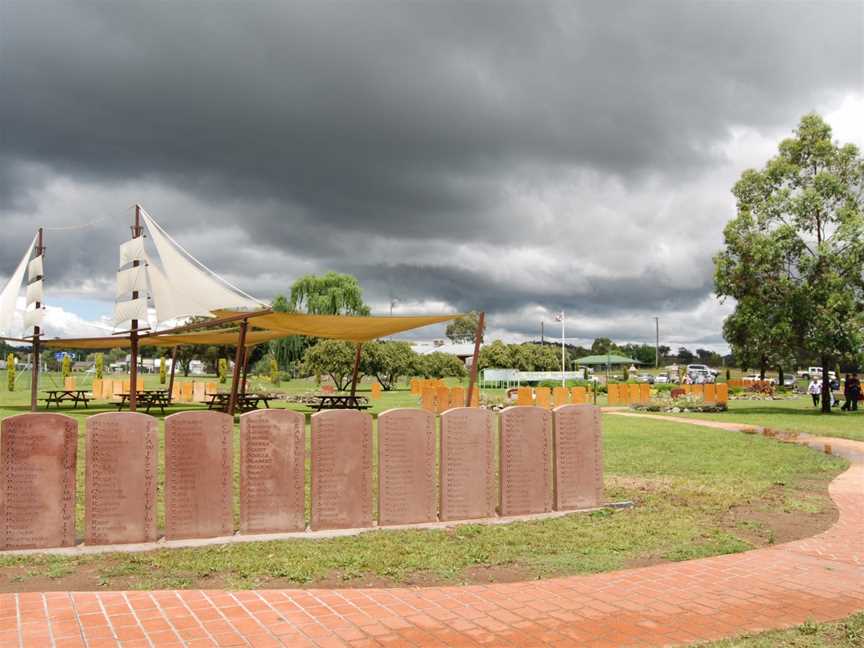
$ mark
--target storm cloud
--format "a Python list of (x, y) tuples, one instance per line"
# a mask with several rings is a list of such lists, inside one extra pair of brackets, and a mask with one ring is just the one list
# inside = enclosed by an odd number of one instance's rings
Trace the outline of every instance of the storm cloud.
[(717, 346), (724, 308), (712, 296), (712, 255), (720, 245), (722, 226), (735, 212), (729, 189), (745, 166), (761, 164), (808, 110), (839, 115), (838, 134), (862, 142), (864, 134), (848, 116), (862, 105), (864, 4), (853, 2), (788, 3), (594, 2), (320, 2), (182, 3), (7, 0), (0, 7), (0, 222), (4, 225), (0, 273), (8, 274), (36, 225), (93, 227), (49, 231), (49, 287), (68, 297), (110, 301), (117, 244), (128, 235), (129, 205), (138, 201), (193, 253), (253, 294), (268, 300), (302, 273), (332, 270), (356, 273), (379, 313), (397, 298), (396, 312), (486, 309), (494, 334), (516, 338), (534, 335), (539, 321), (561, 308), (569, 313), (571, 335), (582, 340), (604, 335), (635, 341), (653, 338), (653, 315), (662, 315), (671, 340)]

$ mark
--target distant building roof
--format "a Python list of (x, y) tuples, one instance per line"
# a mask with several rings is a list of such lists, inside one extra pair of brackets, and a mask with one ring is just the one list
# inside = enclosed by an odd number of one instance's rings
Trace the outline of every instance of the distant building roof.
[(474, 347), (474, 343), (444, 343), (439, 345), (431, 344), (416, 344), (411, 347), (414, 352), (420, 355), (425, 355), (438, 352), (456, 356), (462, 358), (473, 356)]

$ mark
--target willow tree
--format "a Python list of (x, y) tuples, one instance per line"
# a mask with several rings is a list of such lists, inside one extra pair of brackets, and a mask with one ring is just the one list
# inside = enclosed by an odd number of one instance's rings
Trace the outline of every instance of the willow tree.
[[(351, 275), (329, 272), (323, 275), (305, 275), (299, 278), (292, 284), (289, 298), (279, 294), (274, 300), (271, 307), (276, 312), (293, 312), (322, 315), (369, 315), (370, 309), (363, 299), (362, 289), (357, 279)], [(290, 364), (300, 362), (303, 358), (305, 351), (316, 343), (316, 339), (299, 336), (289, 336), (270, 342), (270, 349), (281, 369), (288, 369)]]
[[(760, 170), (747, 169), (732, 189), (737, 203), (737, 215), (724, 229), (725, 248), (715, 257), (715, 288), (719, 297), (733, 297), (738, 303), (732, 317), (748, 323), (737, 343), (752, 347), (756, 340), (773, 340), (797, 352), (818, 357), (823, 368), (822, 412), (830, 412), (828, 369), (834, 362), (851, 357), (860, 358), (864, 337), (864, 161), (856, 145), (832, 142), (830, 126), (817, 114), (804, 115), (793, 136), (779, 143), (779, 153)], [(768, 313), (770, 317), (744, 317), (745, 311)], [(774, 318), (788, 324), (788, 328), (777, 329)]]

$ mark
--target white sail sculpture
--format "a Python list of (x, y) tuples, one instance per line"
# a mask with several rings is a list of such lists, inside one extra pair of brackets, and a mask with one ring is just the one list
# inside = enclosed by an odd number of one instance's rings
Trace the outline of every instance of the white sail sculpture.
[[(185, 250), (142, 208), (140, 212), (158, 258), (149, 258), (145, 249), (143, 237), (132, 239), (120, 246), (120, 269), (117, 275), (117, 298), (139, 291), (140, 298), (118, 301), (115, 305), (114, 321), (115, 327), (132, 319), (147, 321), (147, 298), (148, 292), (155, 308), (157, 324), (183, 317), (194, 316), (209, 316), (217, 309), (233, 309), (256, 310), (267, 306), (228, 282), (212, 271)], [(141, 264), (136, 267), (130, 265), (136, 260)]]
[[(41, 299), (42, 291), (42, 284), (41, 280), (42, 270), (41, 255), (32, 261), (30, 260), (36, 241), (35, 235), (23, 257), (0, 294), (0, 335), (12, 337), (21, 332), (14, 330), (16, 317), (17, 301), (20, 294), (25, 273), (28, 269), (28, 262), (30, 267), (29, 278), (40, 277), (38, 288), (33, 289), (34, 296), (37, 292)], [(42, 310), (25, 312), (25, 328), (27, 328), (27, 321), (37, 319), (41, 322)], [(31, 291), (28, 285), (27, 298), (27, 304), (34, 303), (36, 299), (31, 300)], [(38, 274), (33, 273), (33, 262), (38, 261)]]

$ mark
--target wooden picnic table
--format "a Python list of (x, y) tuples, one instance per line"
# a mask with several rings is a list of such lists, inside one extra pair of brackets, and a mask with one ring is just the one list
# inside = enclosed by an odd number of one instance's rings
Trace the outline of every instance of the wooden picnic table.
[(48, 395), (44, 398), (46, 409), (50, 408), (51, 403), (54, 403), (59, 410), (60, 402), (69, 401), (74, 402), (74, 408), (77, 408), (79, 402), (83, 402), (85, 408), (87, 408), (89, 400), (86, 395), (88, 390), (81, 390), (73, 389), (71, 390), (63, 389), (61, 390), (47, 390), (43, 391)]
[(366, 396), (326, 394), (314, 396), (318, 399), (316, 410), (320, 411), (323, 409), (351, 409), (364, 410), (370, 408)]
[[(243, 412), (258, 409), (259, 403), (263, 402), (265, 408), (269, 408), (269, 401), (275, 397), (271, 394), (265, 393), (248, 393), (237, 395), (236, 407), (238, 411)], [(208, 409), (213, 409), (227, 412), (230, 398), (230, 393), (218, 392), (216, 393), (210, 393), (206, 395), (209, 399), (208, 403)]]
[[(145, 390), (140, 391), (136, 391), (136, 408), (140, 406), (144, 408), (145, 412), (149, 413), (150, 409), (155, 406), (160, 408), (163, 415), (165, 412), (164, 407), (171, 404), (170, 395), (167, 390)], [(121, 400), (117, 405), (118, 411), (122, 410), (124, 406), (128, 404), (131, 393), (119, 393)]]

